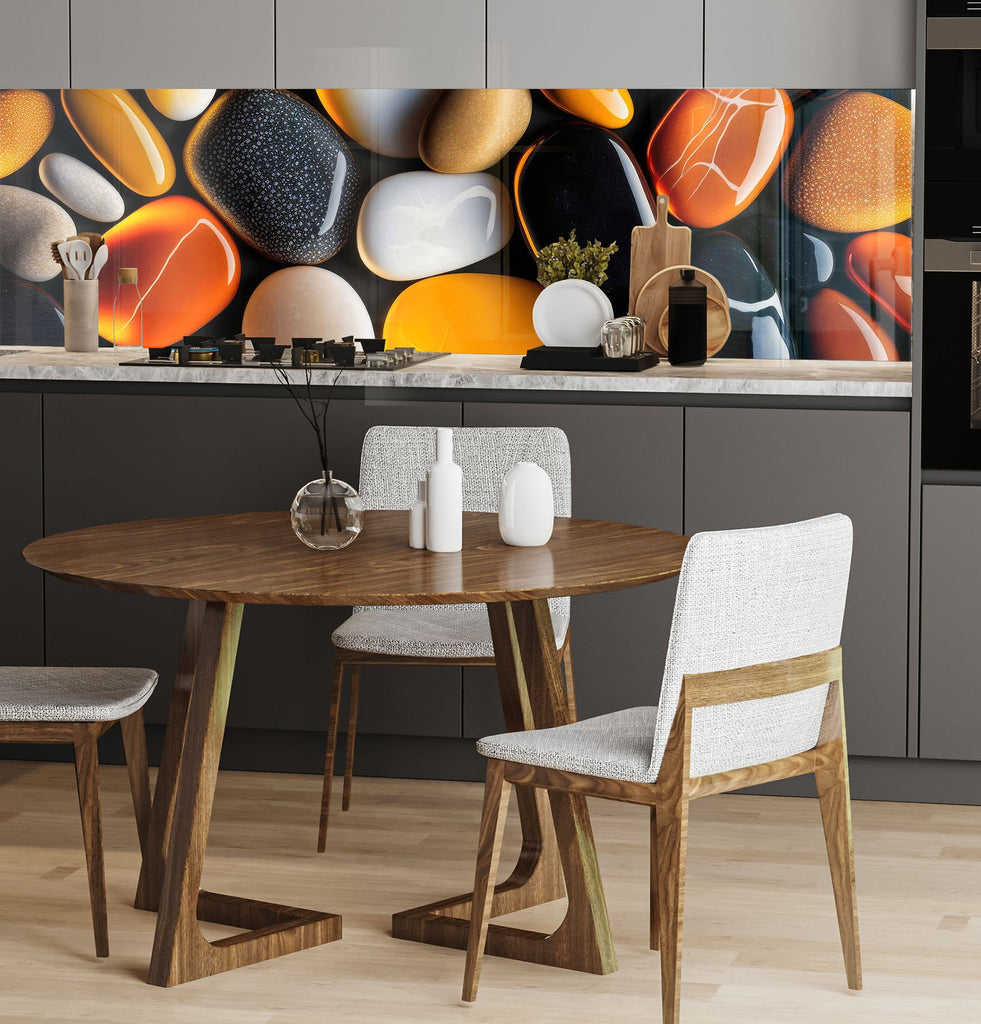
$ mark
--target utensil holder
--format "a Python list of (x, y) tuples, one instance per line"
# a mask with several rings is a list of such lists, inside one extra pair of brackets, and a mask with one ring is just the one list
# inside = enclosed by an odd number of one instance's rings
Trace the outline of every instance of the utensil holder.
[(98, 322), (99, 300), (99, 280), (64, 280), (65, 350), (69, 352), (89, 353), (98, 351), (99, 338)]

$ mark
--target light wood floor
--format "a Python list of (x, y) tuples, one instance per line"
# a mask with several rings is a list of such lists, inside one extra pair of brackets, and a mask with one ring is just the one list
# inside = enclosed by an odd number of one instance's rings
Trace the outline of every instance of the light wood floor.
[[(604, 1022), (659, 1021), (657, 956), (647, 949), (647, 818), (644, 809), (599, 802), (591, 808), (620, 966), (619, 973), (602, 978), (487, 957), (478, 1002), (470, 1008), (459, 1001), (464, 956), (459, 952), (394, 940), (389, 936), (389, 913), (469, 889), (482, 788), (475, 784), (357, 779), (352, 810), (332, 819), (328, 855), (315, 854), (320, 779), (310, 776), (222, 773), (204, 882), (209, 888), (344, 914), (343, 941), (167, 991), (144, 985), (155, 917), (131, 908), (138, 867), (136, 838), (123, 768), (103, 768), (111, 957), (99, 962), (94, 957), (72, 766), (0, 762), (0, 1021), (120, 1024), (294, 1024), (333, 1022)], [(687, 1024), (922, 1024), (977, 1024), (981, 1017), (981, 808), (861, 803), (854, 810), (865, 991), (855, 995), (846, 989), (817, 805), (815, 801), (721, 795), (693, 805), (684, 948), (683, 1021)], [(558, 904), (514, 917), (547, 928), (559, 920)]]

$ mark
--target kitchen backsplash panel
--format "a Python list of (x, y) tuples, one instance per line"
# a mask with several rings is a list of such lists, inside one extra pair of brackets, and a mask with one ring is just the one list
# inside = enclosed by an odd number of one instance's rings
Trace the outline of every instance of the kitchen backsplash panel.
[(626, 312), (631, 228), (652, 222), (656, 194), (669, 195), (672, 218), (693, 228), (692, 262), (718, 277), (728, 294), (733, 331), (720, 356), (770, 358), (909, 359), (910, 345), (912, 99), (910, 91), (804, 90), (207, 90), (0, 91), (0, 344), (63, 345), (62, 282), (48, 245), (73, 230), (105, 232), (110, 253), (100, 288), (100, 334), (108, 344), (117, 268), (137, 266), (144, 295), (144, 336), (149, 345), (167, 345), (187, 334), (372, 335), (425, 350), (518, 353), (537, 345), (530, 312), (538, 292), (534, 251), (575, 229), (579, 241), (617, 242), (605, 288), (618, 315)]

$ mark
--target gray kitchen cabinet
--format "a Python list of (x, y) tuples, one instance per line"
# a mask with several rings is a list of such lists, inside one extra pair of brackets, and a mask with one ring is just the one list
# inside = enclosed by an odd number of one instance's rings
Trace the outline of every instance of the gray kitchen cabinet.
[(682, 88), (702, 86), (702, 4), (678, 3), (673, 0), (610, 0), (598, 4), (591, 0), (487, 0), (487, 86), (494, 88), (579, 87), (606, 88)]
[(485, 10), (483, 0), (337, 0), (276, 0), (277, 86), (292, 88), (481, 88), (485, 83)]
[(978, 628), (981, 621), (981, 544), (977, 541), (981, 527), (981, 486), (925, 486), (922, 490), (922, 515), (920, 644), (920, 757), (981, 761), (981, 676), (978, 654)]
[(170, 0), (166, 4), (155, 0), (71, 0), (71, 86), (78, 88), (148, 88), (273, 87), (275, 83), (275, 0)]
[(30, 0), (30, 2), (9, 5), (3, 16), (0, 34), (0, 74), (3, 88), (60, 88), (70, 86), (69, 38), (69, 14), (66, 0)]
[(688, 408), (685, 415), (685, 532), (764, 526), (841, 512), (851, 517), (854, 528), (853, 557), (842, 639), (849, 750), (854, 754), (901, 757), (906, 755), (908, 538), (910, 416), (903, 411)]
[(35, 394), (4, 394), (0, 399), (0, 437), (4, 442), (0, 448), (0, 590), (0, 665), (43, 664), (43, 575), (27, 564), (21, 554), (23, 547), (43, 534), (42, 488), (41, 397)]
[[(46, 396), (44, 424), (46, 532), (52, 533), (93, 524), (156, 517), (288, 508), (296, 489), (319, 473), (315, 439), (289, 397), (202, 397), (57, 394)], [(245, 611), (229, 719), (232, 727), (325, 731), (333, 659), (329, 634), (347, 613), (346, 609), (250, 606)], [(45, 611), (49, 664), (147, 665), (160, 671), (163, 683), (147, 708), (149, 722), (164, 722), (187, 605), (178, 600), (112, 593), (49, 578)], [(360, 722), (361, 731), (429, 736), (460, 736), (461, 670), (404, 668), (386, 673), (365, 669)], [(349, 401), (334, 397), (329, 408), (331, 465), (339, 477), (357, 483), (363, 435), (373, 423), (457, 425), (461, 416), (459, 403)]]
[(707, 87), (860, 88), (914, 88), (916, 0), (705, 0), (704, 82)]
[[(682, 522), (682, 493), (683, 409), (589, 405), (510, 403), (465, 403), (465, 426), (558, 426), (568, 434), (571, 450), (573, 513), (576, 517), (609, 519), (680, 531)], [(674, 580), (641, 588), (577, 597), (572, 600), (571, 640), (579, 717), (657, 702), (675, 592)], [(475, 737), (504, 730), (494, 671), (486, 668), (464, 669), (464, 736)]]

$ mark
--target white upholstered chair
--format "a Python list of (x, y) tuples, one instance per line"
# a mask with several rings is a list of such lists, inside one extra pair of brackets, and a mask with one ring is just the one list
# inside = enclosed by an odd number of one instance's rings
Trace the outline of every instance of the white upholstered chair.
[(463, 999), (475, 1000), (503, 831), (498, 822), (506, 810), (511, 783), (645, 804), (651, 806), (651, 949), (660, 949), (663, 1024), (676, 1024), (680, 1008), (681, 935), (689, 800), (697, 797), (812, 772), (816, 778), (849, 988), (861, 989), (861, 977), (839, 645), (851, 556), (852, 530), (848, 517), (833, 515), (785, 526), (696, 534), (688, 544), (681, 571), (658, 707), (639, 707), (548, 729), (489, 736), (478, 742), (478, 750), (489, 759), (480, 834)]
[(144, 847), (150, 811), (150, 795), (142, 709), (157, 684), (157, 673), (144, 668), (117, 668), (25, 667), (0, 667), (0, 743), (73, 744), (76, 776), (97, 957), (109, 955), (98, 764), (97, 740), (118, 721), (121, 727), (141, 851)]
[[(494, 665), (494, 653), (486, 607), (481, 605), (359, 607), (332, 633), (335, 659), (317, 850), (325, 851), (341, 697), (345, 670), (351, 666), (351, 677), (342, 810), (350, 806), (361, 665)], [(536, 462), (552, 479), (556, 516), (571, 516), (571, 464), (568, 440), (562, 429), (551, 427), (462, 427), (453, 429), (454, 459), (463, 470), (463, 507), (466, 512), (498, 512), (499, 493), (504, 474), (519, 461)], [(361, 460), (360, 494), (368, 510), (407, 510), (417, 497), (417, 484), (435, 460), (435, 427), (374, 426), (366, 433)], [(569, 640), (570, 598), (550, 600), (557, 649), (562, 649), (563, 671), (570, 705), (574, 709), (574, 688)]]

